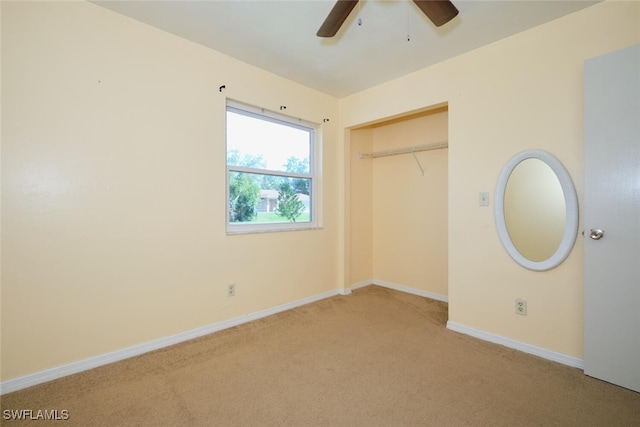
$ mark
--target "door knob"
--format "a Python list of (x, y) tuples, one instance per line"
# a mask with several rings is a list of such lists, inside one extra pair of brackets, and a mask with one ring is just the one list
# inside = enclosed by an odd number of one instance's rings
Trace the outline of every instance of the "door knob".
[(589, 237), (594, 240), (598, 240), (602, 238), (604, 234), (604, 231), (601, 229), (591, 229), (590, 232)]

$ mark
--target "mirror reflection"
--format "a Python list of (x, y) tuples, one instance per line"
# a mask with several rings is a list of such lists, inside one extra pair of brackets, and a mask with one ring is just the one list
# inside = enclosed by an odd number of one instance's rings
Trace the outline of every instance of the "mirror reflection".
[(553, 255), (559, 247), (565, 230), (566, 218), (565, 199), (560, 181), (552, 169), (544, 162), (535, 158), (529, 158), (519, 163), (510, 174), (504, 193), (504, 214), (507, 231), (513, 244), (520, 254), (529, 260), (537, 262), (544, 261)]

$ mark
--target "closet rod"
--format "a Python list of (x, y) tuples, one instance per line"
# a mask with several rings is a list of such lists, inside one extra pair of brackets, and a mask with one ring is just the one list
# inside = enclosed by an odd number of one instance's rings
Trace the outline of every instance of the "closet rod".
[(360, 153), (359, 156), (360, 159), (367, 158), (375, 158), (395, 155), (413, 153), (424, 151), (440, 149), (448, 147), (448, 141), (434, 143), (418, 145), (396, 149), (375, 152), (367, 153)]

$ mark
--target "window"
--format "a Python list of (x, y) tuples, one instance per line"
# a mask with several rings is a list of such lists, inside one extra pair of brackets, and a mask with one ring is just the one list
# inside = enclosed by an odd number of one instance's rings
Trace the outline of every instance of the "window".
[(227, 196), (227, 233), (240, 233), (315, 228), (317, 224), (317, 207), (315, 166), (315, 128), (311, 124), (274, 113), (236, 103), (228, 102), (226, 112)]

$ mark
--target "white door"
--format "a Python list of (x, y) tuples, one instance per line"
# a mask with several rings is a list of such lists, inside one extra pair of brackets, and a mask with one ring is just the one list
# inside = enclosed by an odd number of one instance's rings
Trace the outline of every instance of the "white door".
[(585, 317), (584, 372), (588, 375), (640, 392), (640, 45), (628, 48), (585, 61), (585, 108), (584, 112), (585, 148), (585, 231), (585, 300), (584, 313)]

